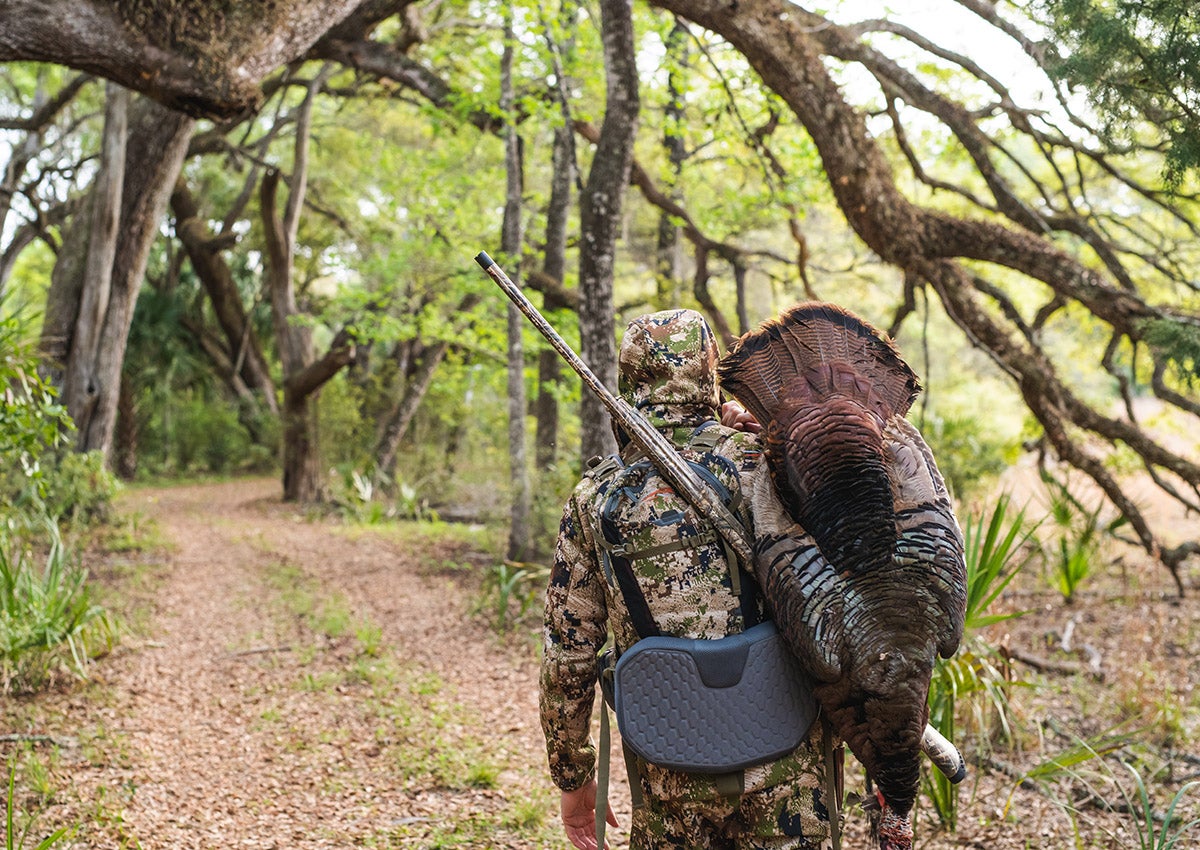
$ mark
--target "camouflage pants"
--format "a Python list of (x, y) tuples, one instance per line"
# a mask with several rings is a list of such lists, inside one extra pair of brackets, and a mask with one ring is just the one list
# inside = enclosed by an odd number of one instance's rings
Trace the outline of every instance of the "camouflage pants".
[(795, 773), (793, 759), (787, 764), (781, 764), (748, 771), (745, 778), (746, 791), (737, 798), (702, 792), (692, 776), (685, 786), (673, 789), (667, 779), (672, 773), (642, 764), (639, 771), (643, 793), (641, 803), (634, 808), (629, 850), (826, 850), (830, 849), (829, 819), (822, 769)]

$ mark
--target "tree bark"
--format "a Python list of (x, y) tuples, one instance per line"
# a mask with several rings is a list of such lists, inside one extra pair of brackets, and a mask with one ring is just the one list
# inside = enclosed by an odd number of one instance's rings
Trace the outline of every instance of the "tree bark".
[(75, 424), (80, 442), (86, 441), (92, 415), (100, 396), (101, 387), (97, 373), (100, 338), (112, 291), (112, 275), (116, 252), (126, 164), (129, 92), (110, 82), (106, 87), (106, 103), (99, 169), (91, 188), (91, 204), (82, 285), (72, 340), (72, 355), (67, 364), (64, 377), (63, 398)]
[(72, 411), (73, 418), (79, 412), (77, 445), (80, 451), (97, 450), (110, 454), (118, 404), (121, 371), (135, 302), (144, 275), (150, 248), (164, 213), (170, 188), (179, 172), (193, 125), (192, 119), (140, 98), (132, 110), (125, 149), (125, 172), (116, 242), (112, 255), (109, 290), (103, 311), (89, 309), (96, 326), (87, 328), (85, 338), (96, 341), (90, 356), (75, 342), (85, 298), (94, 305), (105, 299), (100, 293), (85, 291), (87, 257), (98, 196), (95, 186), (89, 192), (85, 204), (71, 222), (52, 275), (41, 341), (45, 367), (60, 383), (67, 374), (86, 376), (89, 389), (86, 411)]
[[(580, 322), (581, 356), (601, 382), (616, 391), (617, 371), (613, 310), (613, 284), (616, 244), (619, 233), (622, 205), (631, 170), (633, 146), (638, 122), (639, 101), (635, 43), (630, 0), (600, 0), (603, 49), (606, 72), (607, 106), (588, 179), (581, 197), (580, 281)], [(612, 453), (617, 447), (605, 407), (591, 393), (585, 392), (581, 405), (581, 450), (583, 459)]]
[(8, 0), (0, 8), (0, 61), (32, 60), (56, 63), (97, 74), (196, 118), (228, 119), (252, 112), (260, 102), (259, 84), (268, 74), (303, 54), (324, 33), (354, 10), (364, 0), (277, 0), (271, 3), (171, 3), (149, 0)]
[[(523, 314), (512, 304), (507, 302), (507, 358), (508, 430), (511, 504), (507, 559), (515, 561), (526, 561), (530, 550), (531, 533), (530, 522), (531, 494), (527, 455), (526, 419), (527, 409), (524, 373)], [(504, 140), (506, 175), (506, 194), (502, 225), (501, 250), (510, 261), (514, 281), (519, 282), (520, 259), (523, 240), (521, 219), (523, 180), (522, 146), (513, 119), (514, 98), (512, 72), (515, 37), (512, 28), (512, 5), (505, 8), (504, 48), (501, 59), (501, 76), (500, 107), (505, 117)]]
[(248, 319), (230, 269), (213, 240), (207, 225), (199, 217), (198, 208), (185, 182), (179, 180), (171, 196), (171, 207), (175, 217), (175, 230), (208, 297), (218, 324), (224, 336), (232, 371), (255, 395), (257, 403), (274, 415), (279, 411), (275, 387), (257, 335)]
[[(547, 212), (545, 242), (542, 270), (545, 276), (561, 284), (565, 276), (566, 262), (567, 226), (571, 200), (571, 190), (575, 175), (572, 139), (573, 132), (569, 126), (556, 129), (552, 158), (552, 183)], [(539, 469), (545, 470), (555, 463), (557, 456), (559, 421), (558, 389), (562, 382), (562, 365), (559, 355), (550, 348), (541, 348), (538, 359), (538, 395), (535, 405), (536, 429), (536, 462)], [(554, 291), (543, 291), (543, 312), (549, 317), (568, 305)]]

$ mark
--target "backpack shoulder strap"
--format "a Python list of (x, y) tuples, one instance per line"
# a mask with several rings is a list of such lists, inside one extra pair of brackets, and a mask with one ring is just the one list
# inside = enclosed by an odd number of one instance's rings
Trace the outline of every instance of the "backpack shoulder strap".
[[(757, 587), (750, 565), (742, 563), (730, 545), (722, 539), (733, 593), (740, 600), (743, 616), (744, 629), (748, 629), (759, 623), (757, 595)], [(687, 447), (704, 452), (714, 452), (720, 444), (729, 438), (729, 433), (720, 428), (711, 427), (720, 424), (715, 420), (707, 420), (695, 429)], [(731, 512), (746, 526), (741, 489), (739, 486), (730, 496), (728, 506)]]

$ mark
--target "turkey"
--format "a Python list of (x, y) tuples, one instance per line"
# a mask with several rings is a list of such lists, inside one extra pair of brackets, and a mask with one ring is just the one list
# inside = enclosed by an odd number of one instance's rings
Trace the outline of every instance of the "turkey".
[(825, 715), (875, 783), (880, 808), (875, 818), (875, 833), (881, 850), (907, 850), (913, 842), (910, 813), (918, 791), (921, 742), (927, 719), (927, 694), (936, 654), (949, 658), (961, 642), (965, 613), (965, 572), (962, 537), (948, 493), (927, 444), (904, 417), (920, 390), (919, 381), (888, 340), (867, 323), (831, 303), (803, 303), (738, 340), (717, 367), (722, 388), (748, 409), (762, 425), (769, 476), (750, 482), (755, 521), (755, 570), (777, 623), (795, 654), (817, 681), (816, 694)]

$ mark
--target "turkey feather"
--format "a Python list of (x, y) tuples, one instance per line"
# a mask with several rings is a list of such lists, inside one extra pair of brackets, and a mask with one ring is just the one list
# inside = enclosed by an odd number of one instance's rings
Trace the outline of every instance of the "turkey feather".
[(935, 657), (953, 655), (962, 637), (965, 608), (965, 572), (962, 538), (945, 484), (919, 431), (904, 419), (921, 386), (892, 344), (867, 323), (834, 304), (808, 303), (796, 306), (737, 341), (717, 367), (722, 388), (740, 401), (762, 424), (768, 475), (758, 475), (748, 488), (755, 520), (755, 571), (774, 618), (799, 660), (818, 682), (815, 691), (830, 722), (880, 788), (891, 841), (904, 834), (918, 787), (921, 741), (927, 719), (926, 700)]

